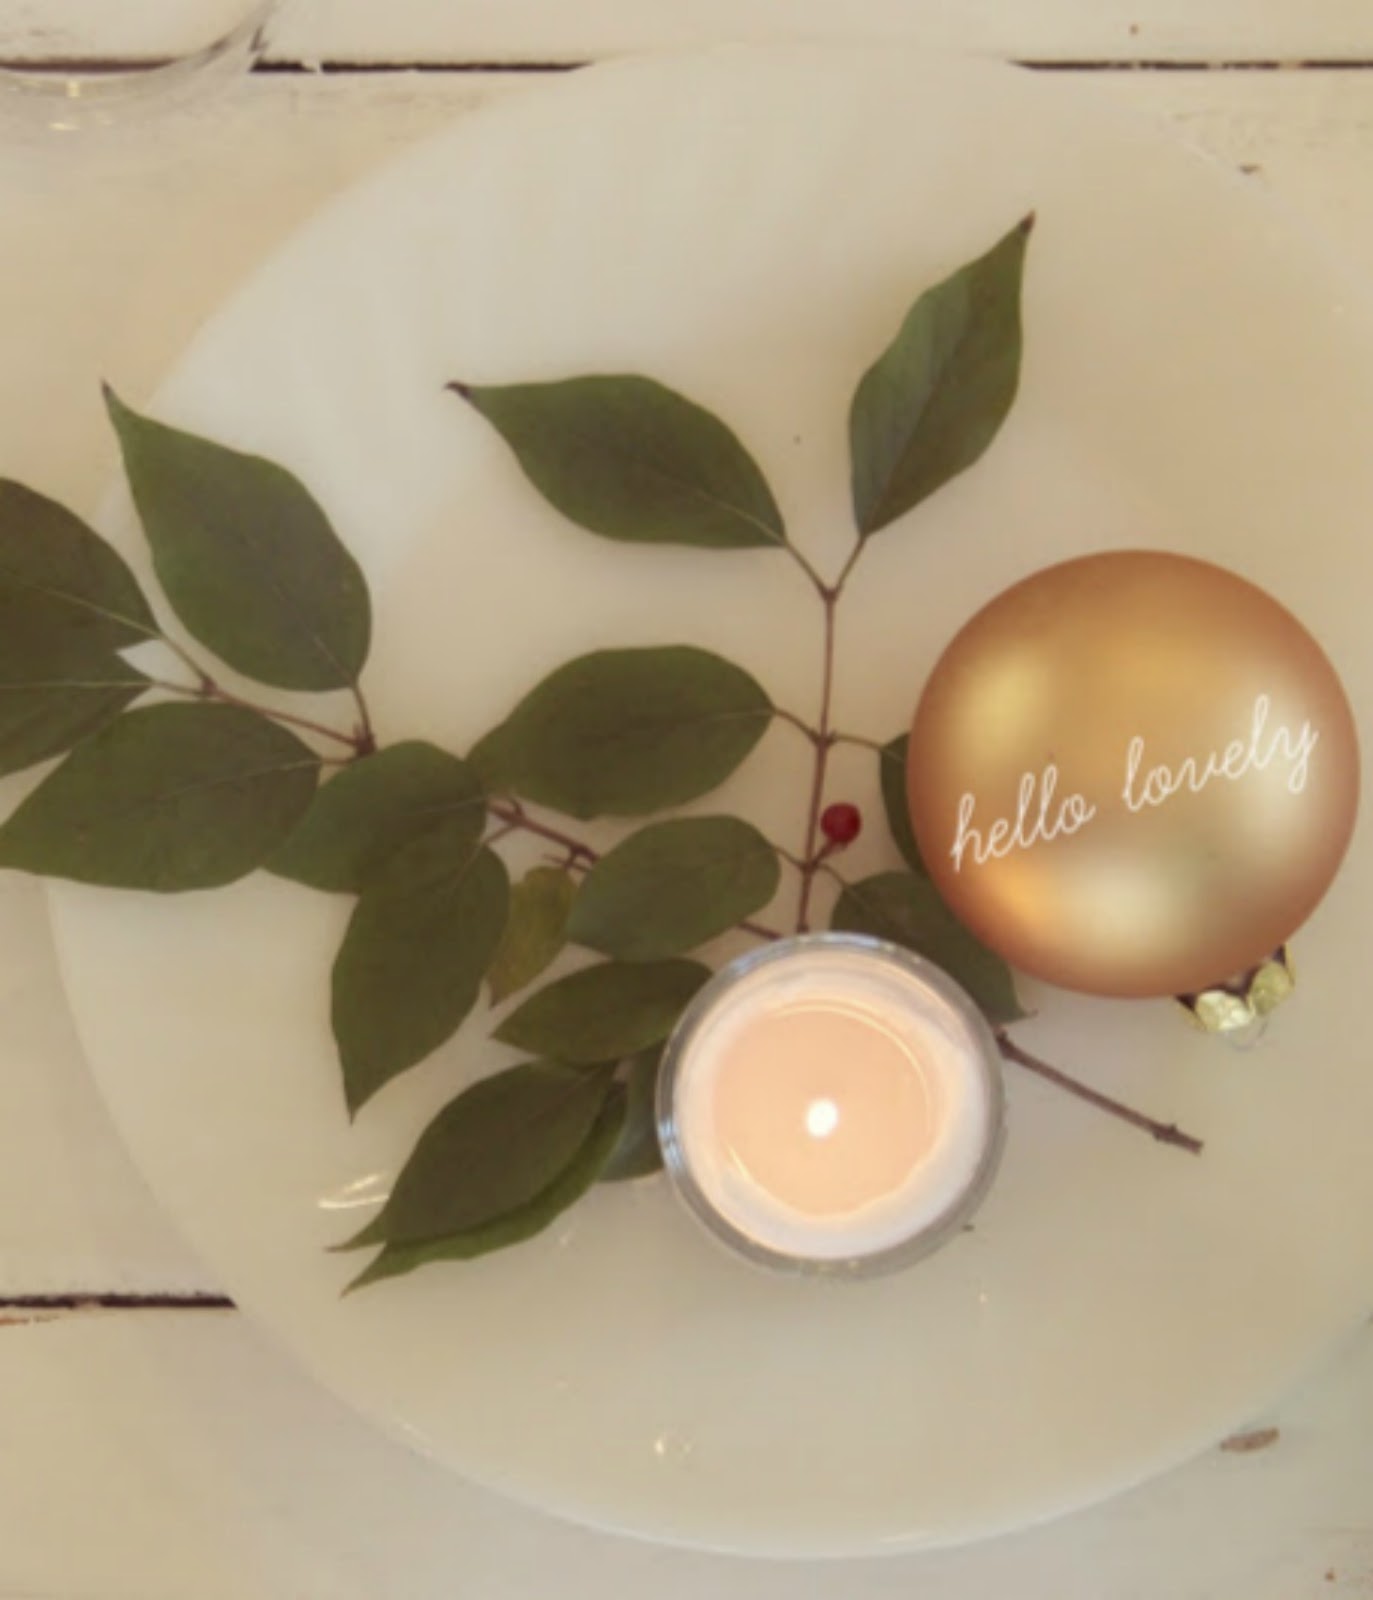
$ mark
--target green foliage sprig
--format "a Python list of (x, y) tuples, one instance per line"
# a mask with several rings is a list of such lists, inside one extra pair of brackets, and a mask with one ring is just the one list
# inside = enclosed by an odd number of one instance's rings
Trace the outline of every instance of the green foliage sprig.
[[(372, 635), (367, 582), (308, 489), (282, 467), (150, 420), (107, 391), (108, 408), (164, 599), (186, 632), (238, 675), (273, 689), (350, 695), (355, 719), (344, 729), (232, 693), (188, 645), (164, 629), (122, 558), (72, 513), (17, 483), (0, 483), (0, 774), (64, 757), (0, 828), (0, 866), (111, 887), (174, 893), (223, 885), (259, 868), (355, 902), (333, 972), (332, 1015), (346, 1102), (352, 1113), (455, 1035), (487, 988), (494, 1004), (526, 992), (493, 1034), (529, 1059), (463, 1090), (423, 1133), (379, 1215), (341, 1248), (377, 1250), (355, 1286), (529, 1239), (596, 1183), (648, 1176), (660, 1167), (652, 1094), (663, 1042), (710, 971), (692, 954), (733, 929), (766, 941), (783, 930), (757, 919), (775, 905), (785, 870), (797, 880), (792, 927), (811, 928), (822, 881), (834, 883), (829, 926), (876, 935), (926, 954), (958, 979), (988, 1015), (1007, 1058), (1167, 1143), (1198, 1151), (1198, 1142), (1033, 1058), (1005, 1030), (1022, 1014), (1011, 972), (950, 915), (925, 872), (906, 812), (904, 735), (879, 745), (835, 727), (832, 712), (838, 605), (867, 544), (980, 459), (1010, 411), (1020, 382), (1021, 289), (1031, 218), (986, 252), (920, 297), (854, 393), (849, 423), (856, 544), (836, 578), (827, 581), (792, 542), (764, 475), (729, 427), (699, 406), (644, 376), (595, 376), (545, 384), (450, 387), (507, 442), (532, 486), (571, 521), (606, 539), (714, 550), (771, 549), (801, 567), (819, 602), (822, 691), (814, 722), (783, 708), (742, 668), (689, 644), (593, 652), (547, 675), (463, 758), (418, 740), (380, 747), (361, 684)], [(730, 815), (657, 818), (604, 853), (576, 824), (668, 812), (715, 790), (779, 722), (805, 741), (811, 768), (796, 851)], [(893, 849), (890, 869), (851, 883), (836, 870), (845, 828), (826, 825), (829, 757), (845, 741), (872, 748)], [(515, 836), (542, 840), (551, 856), (512, 883), (499, 846)], [(153, 641), (162, 647), (166, 676), (133, 668), (124, 652)], [(569, 944), (595, 959), (533, 988)]]

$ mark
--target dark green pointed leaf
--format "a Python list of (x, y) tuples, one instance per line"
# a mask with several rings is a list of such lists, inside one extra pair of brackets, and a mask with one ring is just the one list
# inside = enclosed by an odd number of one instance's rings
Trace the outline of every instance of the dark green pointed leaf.
[(474, 844), (466, 815), (459, 813), (399, 848), (379, 867), (359, 899), (333, 969), (333, 1029), (339, 1048), (347, 1104), (353, 1113), (391, 1079), (428, 1056), (455, 1032), (475, 1004), (479, 987), (505, 926), (510, 887), (504, 866), (491, 850)]
[(620, 1136), (625, 1116), (625, 1090), (619, 1085), (612, 1085), (588, 1136), (567, 1167), (532, 1201), (500, 1218), (472, 1230), (425, 1243), (388, 1245), (345, 1292), (351, 1292), (370, 1284), (403, 1275), (435, 1262), (470, 1260), (525, 1241), (544, 1231), (555, 1219), (576, 1203), (595, 1184)]
[(257, 868), (297, 823), (315, 793), (320, 759), (291, 733), (255, 713), (232, 706), (166, 704), (130, 711), (76, 748), (0, 829), (0, 866), (111, 887), (173, 892), (222, 886)]
[(360, 893), (369, 874), (400, 847), (437, 824), (462, 819), (449, 837), (460, 844), (465, 823), (469, 846), (475, 846), (485, 823), (486, 802), (479, 778), (468, 764), (427, 743), (416, 741), (395, 745), (346, 767), (321, 787), (309, 811), (268, 865), (275, 873), (324, 891)]
[(279, 465), (139, 416), (107, 390), (107, 403), (121, 446), (126, 471), (162, 587), (178, 616), (195, 637), (236, 670), (259, 681), (288, 689), (322, 691), (355, 685), (368, 655), (371, 623), (369, 595), (361, 569), (341, 543), (321, 508), (298, 479)]
[(901, 735), (883, 746), (879, 755), (881, 794), (889, 830), (900, 853), (911, 869), (926, 876), (926, 870), (910, 819), (907, 790), (907, 760), (909, 735)]
[(592, 376), (551, 383), (478, 388), (456, 383), (450, 386), (490, 422), (512, 448), (530, 481), (556, 509), (590, 531), (618, 541), (677, 544), (718, 549), (781, 545), (786, 540), (781, 514), (760, 470), (734, 434), (717, 417), (655, 381), (635, 376)]
[(1021, 289), (1026, 248), (1033, 220), (1027, 217), (989, 251), (922, 296), (908, 314), (895, 340), (864, 376), (855, 394), (850, 417), (854, 513), (863, 538), (887, 526), (973, 464), (991, 444), (1010, 410), (1017, 392), (1021, 365)]
[(157, 635), (156, 623), (136, 581), (121, 557), (79, 518), (55, 502), (14, 481), (0, 480), (0, 637), (15, 646), (52, 648), (75, 639), (91, 648), (112, 651), (132, 646)]
[(1003, 961), (979, 943), (946, 907), (929, 879), (905, 872), (888, 872), (846, 886), (835, 907), (830, 926), (838, 931), (863, 933), (913, 950), (943, 969), (968, 992), (994, 1026), (1008, 1023), (1025, 1015), (1016, 996), (1012, 974)]
[(762, 687), (743, 670), (717, 656), (692, 646), (604, 651), (581, 657), (554, 672), (524, 698), (509, 718), (474, 748), (470, 758), (491, 788), (509, 790), (583, 820), (604, 815), (641, 815), (683, 804), (715, 788), (736, 769), (758, 742), (773, 716), (773, 707)]
[(530, 870), (512, 891), (510, 913), (503, 938), (486, 977), (493, 1005), (499, 1003), (528, 985), (546, 969), (565, 946), (568, 916), (578, 889), (569, 872), (556, 867), (541, 867)]
[(685, 953), (732, 928), (773, 899), (781, 874), (775, 849), (753, 826), (736, 818), (721, 816), (677, 819), (647, 826), (613, 849), (593, 869), (581, 887), (568, 924), (569, 939), (624, 961), (657, 960)]
[(108, 724), (148, 688), (148, 680), (114, 653), (90, 644), (79, 633), (47, 640), (40, 645), (0, 633), (0, 775), (16, 772), (67, 751)]
[(494, 1035), (499, 1040), (538, 1055), (576, 1063), (595, 1064), (631, 1056), (667, 1038), (685, 1006), (709, 977), (709, 970), (694, 961), (676, 960), (651, 963), (606, 963), (580, 970), (535, 993), (508, 1017)]
[(626, 1110), (623, 1131), (601, 1174), (602, 1181), (617, 1182), (649, 1176), (661, 1171), (664, 1163), (657, 1130), (656, 1095), (662, 1050), (655, 1048), (635, 1057), (625, 1078)]
[(554, 1062), (529, 1062), (482, 1080), (451, 1101), (428, 1126), (399, 1176), (382, 1212), (346, 1246), (422, 1243), (468, 1231), (494, 1221), (531, 1202), (569, 1165), (586, 1139), (604, 1103), (614, 1076), (614, 1067), (578, 1068)]

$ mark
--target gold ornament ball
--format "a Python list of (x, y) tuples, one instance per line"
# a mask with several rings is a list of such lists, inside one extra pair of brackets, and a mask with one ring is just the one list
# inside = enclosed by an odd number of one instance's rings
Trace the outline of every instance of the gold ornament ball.
[(1105, 996), (1140, 997), (1195, 993), (1262, 964), (1307, 919), (1327, 890), (1349, 845), (1358, 803), (1358, 748), (1352, 712), (1334, 669), (1306, 628), (1270, 595), (1225, 569), (1177, 554), (1126, 550), (1089, 556), (1043, 570), (997, 596), (958, 633), (934, 668), (916, 712), (909, 743), (908, 790), (912, 824), (928, 870), (956, 916), (1016, 969), (1063, 987)]

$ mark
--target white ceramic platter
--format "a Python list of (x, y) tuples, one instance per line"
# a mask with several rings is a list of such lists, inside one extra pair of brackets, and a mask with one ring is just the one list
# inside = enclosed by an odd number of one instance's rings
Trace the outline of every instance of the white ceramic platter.
[[(369, 570), (378, 606), (370, 695), (385, 738), (422, 735), (463, 750), (551, 665), (595, 646), (692, 641), (738, 660), (788, 706), (812, 707), (819, 673), (814, 595), (775, 554), (624, 548), (573, 529), (534, 496), (498, 439), (442, 387), (625, 369), (653, 374), (727, 416), (773, 479), (797, 540), (827, 569), (848, 549), (845, 419), (851, 390), (915, 295), (1034, 208), (1023, 398), (984, 463), (873, 544), (845, 602), (839, 717), (872, 737), (901, 730), (932, 660), (956, 626), (997, 589), (1049, 561), (1116, 544), (1180, 547), (1233, 566), (1281, 596), (1324, 641), (1363, 715), (1373, 703), (1364, 575), (1373, 492), (1373, 328), (1354, 284), (1234, 179), (1062, 81), (887, 49), (746, 51), (631, 61), (549, 82), (464, 122), (355, 191), (306, 228), (207, 326), (156, 403), (162, 416), (285, 460), (314, 487)], [(1190, 1034), (1169, 1005), (1092, 1002), (1034, 989), (1027, 1044), (1207, 1139), (1201, 1160), (1167, 1148), (1014, 1074), (1004, 1175), (972, 1234), (905, 1275), (850, 1287), (777, 1280), (718, 1253), (657, 1183), (600, 1191), (534, 1244), (339, 1300), (353, 1262), (324, 1252), (366, 1216), (429, 1116), (462, 1083), (507, 1058), (485, 1043), (483, 1019), (347, 1123), (328, 1026), (328, 971), (349, 907), (261, 876), (225, 892), (162, 900), (58, 887), (52, 899), (68, 989), (94, 1069), (143, 1171), (234, 1295), (339, 1394), (463, 1472), (556, 1512), (648, 1536), (751, 1552), (856, 1552), (962, 1540), (1067, 1510), (1169, 1465), (1246, 1419), (1346, 1333), (1373, 1302), (1373, 1074), (1366, 1069), (1364, 907), (1373, 888), (1367, 829), (1332, 895), (1298, 943), (1303, 987), (1260, 1048), (1244, 1055)], [(805, 746), (782, 726), (709, 809), (737, 808), (787, 839), (802, 826)], [(874, 806), (871, 761), (858, 752), (838, 769), (849, 798)], [(850, 860), (855, 873), (885, 860), (875, 826)]]

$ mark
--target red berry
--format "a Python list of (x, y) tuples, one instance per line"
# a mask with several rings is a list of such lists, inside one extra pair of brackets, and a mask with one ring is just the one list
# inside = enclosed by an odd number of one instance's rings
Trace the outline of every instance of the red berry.
[(823, 811), (820, 820), (821, 831), (830, 844), (837, 847), (845, 846), (857, 839), (862, 829), (862, 817), (858, 808), (850, 803), (833, 803)]

